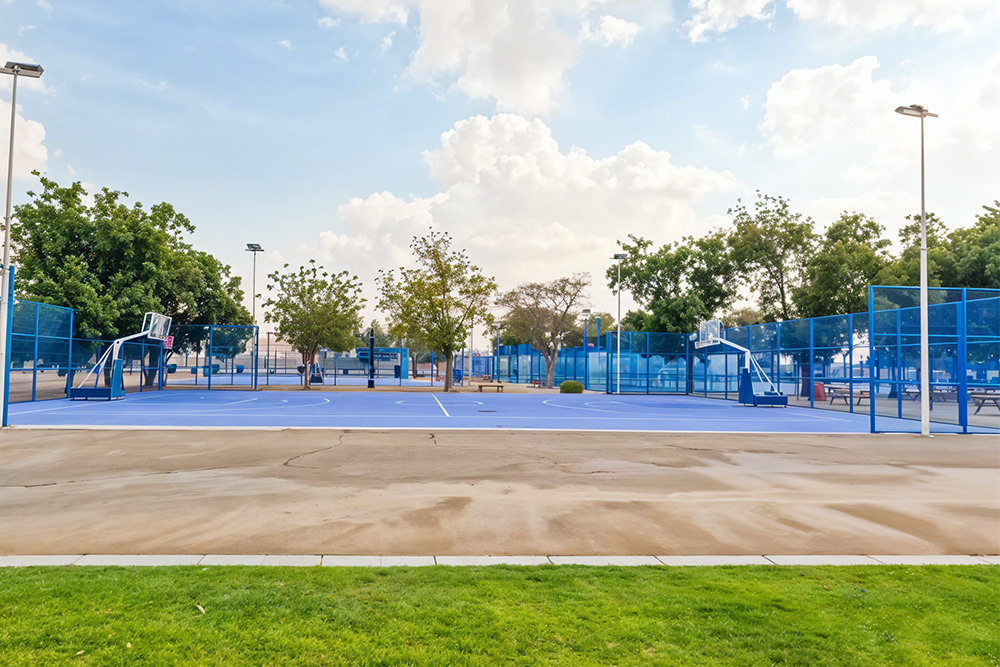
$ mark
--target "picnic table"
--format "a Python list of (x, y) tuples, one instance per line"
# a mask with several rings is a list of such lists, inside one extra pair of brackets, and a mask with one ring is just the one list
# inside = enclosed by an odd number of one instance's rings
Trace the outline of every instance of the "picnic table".
[(990, 402), (1000, 411), (1000, 392), (988, 390), (985, 391), (971, 391), (969, 397), (976, 406), (976, 410), (974, 414), (978, 414), (985, 405)]
[[(830, 399), (831, 406), (835, 400), (840, 399), (844, 401), (845, 405), (850, 405), (851, 399), (851, 391), (849, 387), (841, 385), (827, 385), (825, 390), (827, 395)], [(861, 401), (869, 399), (869, 390), (865, 389), (857, 389), (852, 393), (857, 398), (856, 405), (860, 405)]]

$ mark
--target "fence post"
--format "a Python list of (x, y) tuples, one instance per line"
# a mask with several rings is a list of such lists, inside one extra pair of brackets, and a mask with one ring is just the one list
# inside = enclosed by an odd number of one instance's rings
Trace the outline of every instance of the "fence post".
[(36, 394), (38, 367), (38, 348), (39, 328), (40, 304), (36, 303), (35, 306), (34, 341), (33, 362), (31, 401), (36, 401)]
[(968, 433), (968, 377), (967, 364), (968, 360), (967, 349), (967, 289), (963, 287), (961, 293), (961, 300), (957, 306), (956, 323), (958, 342), (957, 350), (958, 360), (957, 369), (959, 378), (958, 399), (959, 422), (963, 433)]
[(74, 318), (75, 310), (70, 308), (69, 312), (70, 314), (68, 336), (67, 378), (66, 393), (67, 397), (72, 386), (74, 366), (73, 363), (73, 336)]
[(868, 359), (869, 371), (869, 395), (870, 433), (877, 433), (875, 414), (875, 393), (876, 389), (875, 380), (875, 374), (877, 369), (876, 360), (876, 355), (874, 315), (874, 287), (870, 285), (868, 296), (868, 317), (869, 329), (868, 333), (869, 343), (869, 355)]
[(205, 364), (207, 380), (207, 389), (211, 391), (213, 371), (213, 366), (212, 362), (213, 356), (213, 341), (214, 325), (208, 325), (209, 329), (209, 342), (206, 355)]

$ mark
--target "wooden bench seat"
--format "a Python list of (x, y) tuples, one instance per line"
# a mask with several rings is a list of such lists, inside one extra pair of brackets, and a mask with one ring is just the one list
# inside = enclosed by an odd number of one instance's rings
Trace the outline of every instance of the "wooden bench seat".
[(501, 383), (478, 383), (478, 390), (481, 394), (484, 388), (495, 388), (498, 393), (503, 393), (504, 385)]
[[(831, 406), (835, 400), (840, 399), (844, 401), (845, 405), (850, 405), (851, 399), (851, 390), (845, 386), (828, 386), (825, 389), (826, 395), (829, 397)], [(869, 390), (855, 389), (853, 394), (856, 399), (856, 405), (860, 405), (861, 401), (869, 399)]]
[(981, 392), (974, 391), (969, 393), (969, 397), (977, 407), (974, 414), (978, 414), (983, 407), (990, 403), (1000, 411), (1000, 392), (985, 391)]

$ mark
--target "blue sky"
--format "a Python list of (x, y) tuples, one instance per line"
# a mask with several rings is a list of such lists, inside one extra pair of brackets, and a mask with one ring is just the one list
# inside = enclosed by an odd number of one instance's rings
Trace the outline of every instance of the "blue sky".
[[(370, 303), (375, 297), (374, 274), (407, 262), (410, 238), (432, 227), (446, 231), (504, 288), (586, 270), (593, 275), (592, 307), (612, 311), (615, 299), (602, 278), (617, 241), (631, 232), (660, 244), (727, 224), (726, 209), (757, 190), (790, 198), (794, 208), (825, 227), (844, 209), (872, 214), (893, 240), (905, 214), (919, 211), (919, 122), (892, 113), (899, 104), (921, 103), (942, 116), (928, 121), (928, 206), (953, 227), (970, 225), (981, 206), (999, 198), (1000, 10), (994, 0), (841, 0), (690, 0), (288, 0), (128, 2), (124, 0), (0, 0), (0, 58), (43, 64), (43, 79), (19, 84), (14, 201), (25, 202), (37, 168), (59, 182), (124, 190), (145, 205), (168, 200), (196, 224), (195, 245), (230, 263), (249, 289), (251, 262), (244, 243), (260, 242), (266, 250), (258, 266), (258, 292), (267, 271), (315, 258), (333, 270), (348, 269), (362, 277)], [(10, 80), (0, 78), (0, 151), (7, 152)]]

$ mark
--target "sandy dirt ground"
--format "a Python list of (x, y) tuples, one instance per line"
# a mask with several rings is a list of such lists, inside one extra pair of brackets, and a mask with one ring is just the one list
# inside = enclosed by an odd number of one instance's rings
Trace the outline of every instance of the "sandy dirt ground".
[(74, 554), (217, 553), (429, 555), (988, 554), (1000, 554), (1000, 438), (978, 436), (894, 436), (569, 433), (496, 431), (208, 431), (22, 430), (0, 430), (0, 554)]

